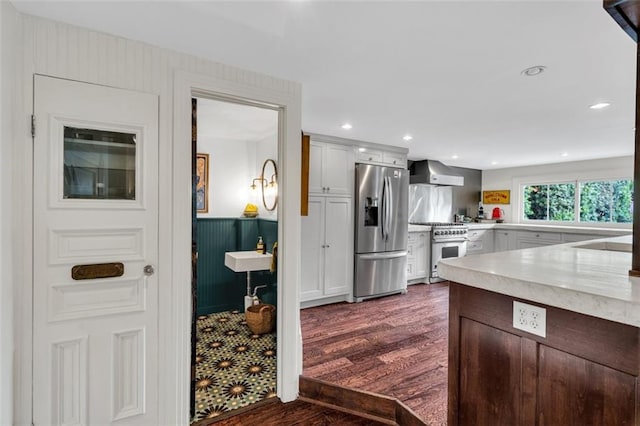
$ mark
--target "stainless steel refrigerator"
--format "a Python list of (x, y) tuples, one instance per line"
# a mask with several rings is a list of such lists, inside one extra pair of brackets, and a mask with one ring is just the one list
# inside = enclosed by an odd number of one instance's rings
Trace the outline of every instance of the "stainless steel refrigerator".
[(408, 170), (390, 167), (361, 164), (356, 166), (355, 269), (354, 297), (357, 302), (369, 297), (399, 292), (406, 292), (408, 219), (408, 192), (409, 174)]

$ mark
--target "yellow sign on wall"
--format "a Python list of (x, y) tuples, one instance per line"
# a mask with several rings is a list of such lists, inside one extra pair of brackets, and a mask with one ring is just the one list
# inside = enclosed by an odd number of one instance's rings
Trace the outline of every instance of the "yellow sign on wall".
[(510, 204), (510, 190), (494, 190), (492, 191), (483, 191), (483, 204)]

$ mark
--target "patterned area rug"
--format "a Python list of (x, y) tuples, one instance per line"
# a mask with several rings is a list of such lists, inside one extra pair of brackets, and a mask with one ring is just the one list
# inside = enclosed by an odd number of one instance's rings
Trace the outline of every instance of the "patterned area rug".
[(257, 335), (253, 334), (246, 324), (244, 312), (230, 311), (201, 316), (197, 320), (196, 359), (196, 400), (195, 415), (191, 422), (213, 418), (225, 412), (243, 407), (258, 401), (276, 396), (276, 333)]

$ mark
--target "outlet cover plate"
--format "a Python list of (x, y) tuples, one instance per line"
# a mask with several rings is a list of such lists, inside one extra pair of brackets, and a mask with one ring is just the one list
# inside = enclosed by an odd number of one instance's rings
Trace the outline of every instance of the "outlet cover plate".
[(520, 330), (546, 338), (546, 309), (540, 307), (527, 304), (521, 302), (513, 301), (513, 327)]

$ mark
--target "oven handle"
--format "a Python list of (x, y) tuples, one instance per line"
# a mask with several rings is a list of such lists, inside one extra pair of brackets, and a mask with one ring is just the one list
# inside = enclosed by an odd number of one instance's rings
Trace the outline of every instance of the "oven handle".
[(465, 239), (446, 240), (435, 240), (431, 239), (434, 244), (441, 243), (452, 243), (467, 242), (471, 240), (467, 238), (463, 238)]

